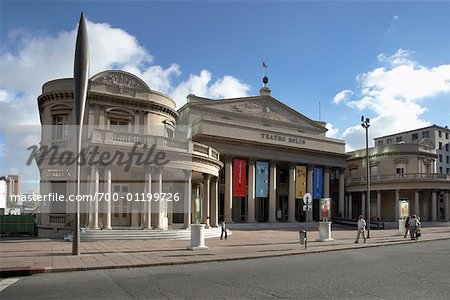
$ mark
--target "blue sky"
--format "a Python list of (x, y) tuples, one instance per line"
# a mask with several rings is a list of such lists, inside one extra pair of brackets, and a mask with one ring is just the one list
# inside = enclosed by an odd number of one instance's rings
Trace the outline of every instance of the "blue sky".
[(36, 100), (43, 82), (59, 77), (70, 77), (72, 73), (74, 35), (80, 12), (84, 11), (89, 22), (88, 28), (91, 45), (91, 67), (94, 72), (107, 68), (121, 68), (141, 76), (151, 87), (169, 94), (181, 105), (189, 90), (200, 96), (216, 98), (235, 96), (256, 95), (261, 86), (262, 60), (268, 63), (269, 86), (274, 97), (314, 120), (319, 118), (317, 103), (321, 102), (322, 120), (328, 122), (329, 136), (347, 140), (347, 150), (361, 148), (364, 144), (364, 134), (359, 122), (361, 114), (373, 119), (370, 131), (372, 137), (432, 124), (450, 125), (450, 1), (412, 1), (233, 1), (229, 2), (215, 1), (91, 1), (1, 1), (0, 92), (0, 105), (3, 122), (8, 125), (27, 124), (39, 124)]

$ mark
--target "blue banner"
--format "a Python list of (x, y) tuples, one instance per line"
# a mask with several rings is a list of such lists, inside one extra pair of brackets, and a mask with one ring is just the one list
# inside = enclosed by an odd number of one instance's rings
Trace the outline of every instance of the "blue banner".
[(269, 175), (269, 163), (267, 162), (260, 162), (256, 161), (256, 176), (255, 197), (268, 197)]
[(323, 168), (318, 167), (314, 167), (313, 178), (313, 199), (318, 199), (323, 198)]

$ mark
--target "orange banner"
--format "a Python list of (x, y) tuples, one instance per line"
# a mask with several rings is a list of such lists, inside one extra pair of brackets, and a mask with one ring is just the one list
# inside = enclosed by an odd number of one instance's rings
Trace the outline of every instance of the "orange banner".
[(296, 199), (304, 198), (303, 197), (306, 192), (306, 183), (307, 173), (306, 175), (307, 170), (306, 166), (296, 166), (296, 189), (295, 187), (296, 195)]

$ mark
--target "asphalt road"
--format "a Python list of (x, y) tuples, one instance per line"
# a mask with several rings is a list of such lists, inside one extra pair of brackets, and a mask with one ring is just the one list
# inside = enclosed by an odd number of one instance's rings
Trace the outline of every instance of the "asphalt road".
[(257, 259), (226, 262), (130, 269), (41, 274), (21, 278), (0, 293), (0, 299), (166, 299), (181, 298), (200, 299), (259, 298), (352, 299), (449, 299), (450, 291), (450, 241), (416, 242), (401, 245), (340, 251), (265, 259)]

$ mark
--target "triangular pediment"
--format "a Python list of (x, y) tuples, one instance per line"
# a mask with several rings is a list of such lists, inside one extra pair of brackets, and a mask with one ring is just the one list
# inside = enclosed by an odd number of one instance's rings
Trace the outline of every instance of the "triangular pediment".
[(210, 110), (222, 111), (228, 114), (230, 113), (238, 115), (260, 119), (269, 122), (285, 123), (287, 124), (318, 129), (326, 130), (324, 126), (315, 121), (310, 119), (274, 98), (270, 96), (258, 96), (254, 97), (249, 97), (232, 99), (216, 100), (204, 99), (204, 101), (195, 101), (192, 105), (198, 108), (204, 108)]

